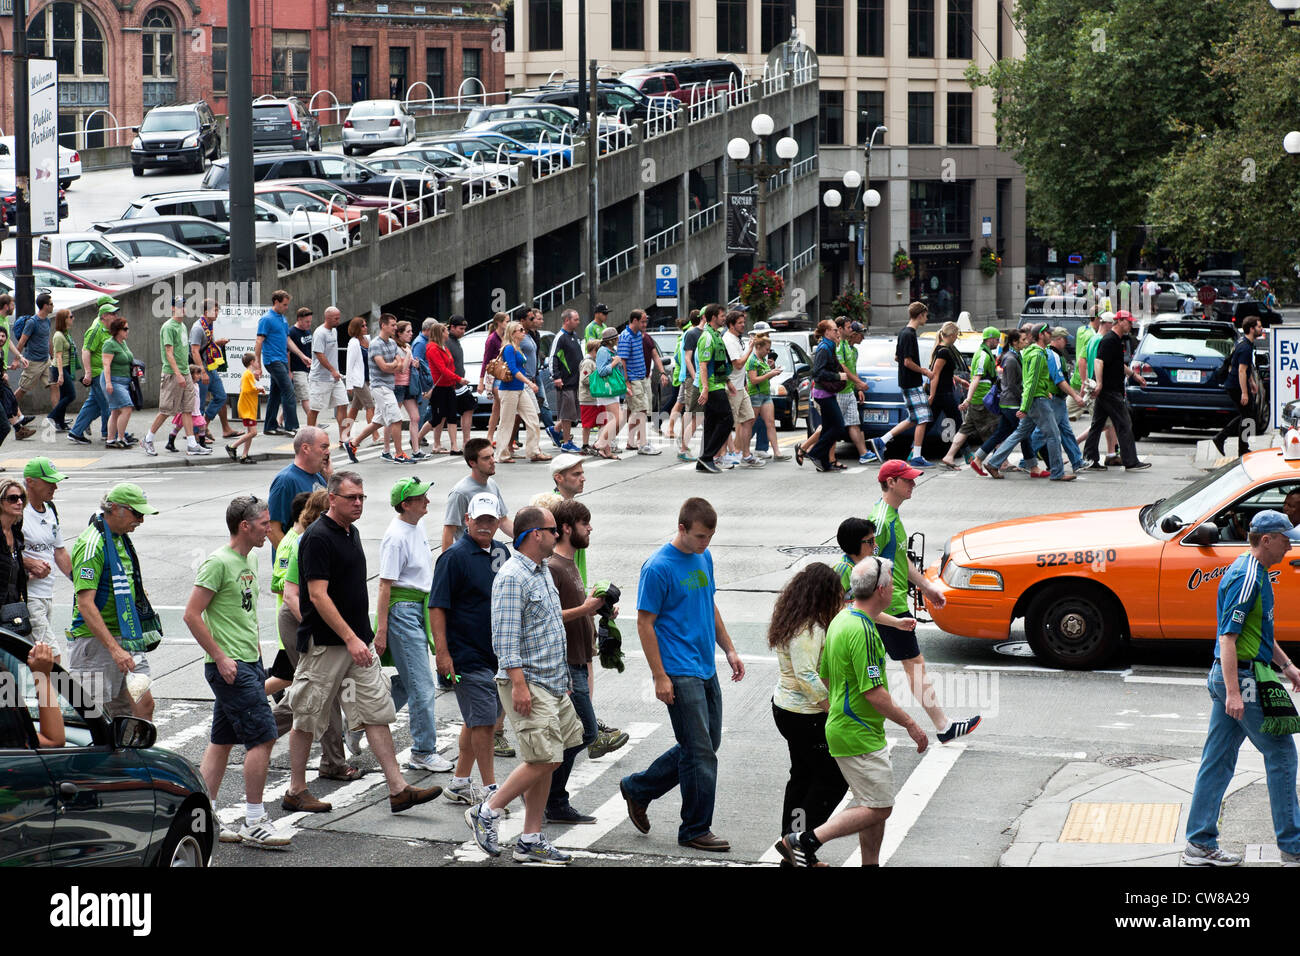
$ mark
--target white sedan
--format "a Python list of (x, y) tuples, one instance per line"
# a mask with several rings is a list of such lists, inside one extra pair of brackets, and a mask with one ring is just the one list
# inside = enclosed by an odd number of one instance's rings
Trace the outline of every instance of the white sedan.
[[(82, 163), (78, 152), (59, 145), (59, 186), (65, 190), (75, 180), (80, 178), (82, 174)], [(14, 165), (14, 136), (0, 136), (0, 170), (13, 169)]]
[(352, 106), (342, 126), (342, 141), (344, 154), (349, 156), (359, 149), (371, 151), (383, 146), (404, 145), (416, 138), (415, 118), (399, 100), (369, 100), (357, 103)]

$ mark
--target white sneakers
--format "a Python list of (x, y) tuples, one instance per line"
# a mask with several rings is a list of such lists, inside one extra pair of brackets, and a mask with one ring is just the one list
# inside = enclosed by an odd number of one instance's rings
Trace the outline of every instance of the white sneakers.
[(456, 765), (449, 760), (435, 753), (426, 755), (412, 755), (406, 763), (406, 768), (431, 772), (451, 772)]

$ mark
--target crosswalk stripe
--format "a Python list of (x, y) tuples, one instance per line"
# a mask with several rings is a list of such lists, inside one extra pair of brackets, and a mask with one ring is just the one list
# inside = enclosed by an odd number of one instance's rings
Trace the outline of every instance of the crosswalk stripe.
[[(957, 742), (945, 745), (931, 744), (926, 755), (909, 776), (903, 787), (898, 791), (893, 809), (886, 826), (879, 856), (879, 864), (883, 867), (899, 848), (946, 776), (966, 748), (964, 743)], [(860, 847), (853, 850), (842, 866), (861, 866)]]

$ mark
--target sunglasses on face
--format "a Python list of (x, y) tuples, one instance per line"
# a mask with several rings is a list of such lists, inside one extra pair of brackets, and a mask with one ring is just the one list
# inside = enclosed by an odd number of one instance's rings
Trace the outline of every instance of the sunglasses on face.
[(4, 496), (3, 500), (8, 503), (27, 502), (27, 495), (19, 493), (12, 493)]

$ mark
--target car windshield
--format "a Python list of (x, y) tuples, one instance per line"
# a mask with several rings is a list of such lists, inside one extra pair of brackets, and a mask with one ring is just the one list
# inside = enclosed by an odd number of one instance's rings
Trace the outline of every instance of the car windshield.
[(1250, 484), (1250, 478), (1241, 462), (1237, 460), (1228, 463), (1176, 493), (1142, 509), (1140, 519), (1144, 530), (1152, 536), (1163, 537), (1159, 526), (1166, 517), (1175, 516), (1185, 525), (1198, 520)]
[(361, 118), (387, 116), (395, 115), (396, 111), (394, 104), (382, 102), (363, 102), (353, 106), (348, 118)]
[(190, 131), (198, 128), (197, 118), (193, 113), (181, 112), (151, 112), (145, 118), (140, 128), (140, 132), (167, 132)]
[(278, 104), (263, 106), (253, 105), (254, 121), (290, 121), (290, 110), (287, 105)]
[(1159, 355), (1222, 359), (1231, 354), (1234, 344), (1232, 337), (1216, 331), (1183, 329), (1163, 329), (1156, 327), (1143, 338), (1134, 358), (1143, 358)]

